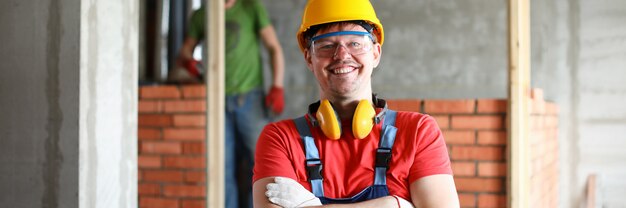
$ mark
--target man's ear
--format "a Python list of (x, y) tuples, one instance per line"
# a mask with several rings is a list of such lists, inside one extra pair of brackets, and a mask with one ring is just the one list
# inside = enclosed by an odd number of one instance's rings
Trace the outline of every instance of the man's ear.
[(380, 44), (378, 43), (376, 43), (373, 48), (374, 62), (374, 68), (376, 68), (379, 64), (382, 54), (382, 49)]
[(311, 71), (312, 71), (312, 67), (311, 52), (310, 54), (309, 49), (305, 49), (304, 52), (304, 56), (307, 66), (307, 68)]

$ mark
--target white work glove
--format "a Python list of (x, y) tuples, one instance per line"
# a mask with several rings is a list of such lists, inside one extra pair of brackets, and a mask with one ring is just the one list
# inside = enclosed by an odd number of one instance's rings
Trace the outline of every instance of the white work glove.
[(399, 208), (415, 208), (412, 203), (408, 201), (401, 197), (394, 195), (392, 196), (395, 197), (398, 201)]
[(270, 183), (266, 185), (267, 190), (265, 194), (268, 198), (270, 202), (285, 208), (293, 208), (311, 206), (317, 206), (322, 205), (319, 199), (314, 194), (310, 192), (306, 189), (300, 184), (294, 180), (289, 178), (281, 177), (275, 177), (274, 183)]

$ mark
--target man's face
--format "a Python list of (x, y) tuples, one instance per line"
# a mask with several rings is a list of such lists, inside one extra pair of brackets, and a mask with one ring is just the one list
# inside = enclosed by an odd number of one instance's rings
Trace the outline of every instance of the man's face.
[[(380, 45), (372, 43), (371, 40), (363, 47), (371, 47), (360, 52), (355, 52), (354, 48), (351, 48), (355, 40), (353, 35), (337, 35), (323, 38), (323, 41), (330, 43), (335, 43), (334, 48), (331, 44), (319, 46), (315, 43), (304, 52), (308, 67), (317, 78), (323, 97), (349, 98), (363, 96), (363, 93), (371, 93), (371, 77), (373, 69), (379, 64), (381, 50)], [(341, 31), (357, 31), (366, 32), (366, 30), (360, 26), (355, 24), (345, 24), (343, 25), (336, 25), (328, 29), (318, 31), (315, 36)], [(331, 49), (325, 53), (320, 53), (320, 47), (326, 47)]]

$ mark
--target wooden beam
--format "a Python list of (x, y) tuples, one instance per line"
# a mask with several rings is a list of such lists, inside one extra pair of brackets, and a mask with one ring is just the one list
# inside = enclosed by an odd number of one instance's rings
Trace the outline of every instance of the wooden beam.
[(508, 207), (515, 208), (523, 208), (530, 207), (529, 202), (529, 187), (530, 183), (529, 164), (530, 164), (528, 134), (529, 130), (530, 76), (530, 35), (529, 0), (509, 0), (509, 73), (508, 116), (507, 122), (508, 130), (508, 159), (507, 194)]
[(209, 61), (205, 69), (206, 73), (207, 113), (206, 117), (207, 121), (206, 137), (207, 163), (206, 167), (207, 183), (206, 189), (207, 193), (206, 207), (214, 208), (217, 207), (224, 207), (225, 203), (224, 184), (224, 128), (225, 90), (224, 78), (225, 54), (225, 34), (224, 1), (205, 0), (207, 19), (205, 27), (206, 31), (207, 53), (203, 59)]

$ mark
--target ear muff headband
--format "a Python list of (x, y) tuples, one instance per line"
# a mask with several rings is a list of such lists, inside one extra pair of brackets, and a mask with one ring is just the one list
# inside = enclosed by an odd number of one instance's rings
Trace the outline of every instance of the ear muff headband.
[[(382, 109), (377, 115), (373, 106), (366, 100), (361, 100), (355, 110), (352, 123), (352, 132), (355, 137), (361, 139), (367, 137), (374, 125), (381, 122), (387, 110), (387, 105), (385, 100), (376, 98), (376, 96), (373, 96), (373, 101), (375, 106)], [(308, 110), (309, 119), (313, 126), (319, 126), (324, 134), (329, 138), (336, 140), (340, 138), (341, 134), (341, 123), (339, 118), (331, 103), (327, 100), (322, 100), (309, 105), (309, 112)], [(316, 116), (312, 116), (314, 112)]]

